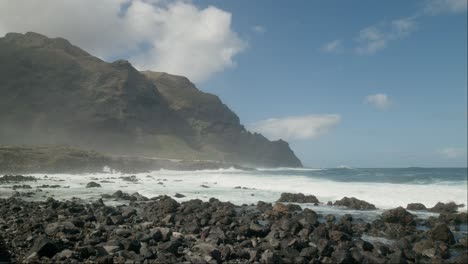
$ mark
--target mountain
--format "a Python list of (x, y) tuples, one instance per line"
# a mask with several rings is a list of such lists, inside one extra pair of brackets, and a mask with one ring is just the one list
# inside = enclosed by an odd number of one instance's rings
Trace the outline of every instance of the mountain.
[(110, 63), (100, 60), (62, 38), (48, 38), (39, 34), (30, 32), (25, 34), (9, 33), (0, 40), (0, 144), (33, 145), (46, 144), (79, 146), (107, 153), (119, 155), (227, 161), (244, 165), (272, 167), (301, 167), (301, 163), (285, 141), (270, 141), (261, 135), (247, 131), (236, 116), (217, 96), (200, 91), (187, 78), (159, 72), (139, 72), (129, 62), (121, 60)]

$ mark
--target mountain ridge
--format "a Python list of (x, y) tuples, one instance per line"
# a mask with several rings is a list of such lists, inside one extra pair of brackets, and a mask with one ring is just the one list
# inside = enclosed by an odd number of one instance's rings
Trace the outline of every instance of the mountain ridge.
[(185, 77), (159, 72), (139, 72), (128, 61), (120, 60), (109, 63), (97, 58), (62, 38), (52, 39), (37, 33), (30, 32), (25, 34), (9, 33), (0, 39), (0, 90), (3, 99), (0, 98), (0, 144), (66, 144), (95, 149), (99, 152), (190, 159), (209, 159), (232, 162), (244, 165), (271, 167), (302, 167), (301, 163), (285, 141), (270, 141), (261, 135), (247, 131), (235, 113), (231, 110), (215, 95), (200, 91), (190, 80)]

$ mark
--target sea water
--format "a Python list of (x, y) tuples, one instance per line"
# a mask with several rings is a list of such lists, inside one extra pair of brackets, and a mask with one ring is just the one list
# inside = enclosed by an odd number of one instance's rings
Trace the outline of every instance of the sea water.
[[(390, 168), (354, 169), (350, 168), (328, 169), (301, 169), (281, 168), (279, 169), (267, 169), (245, 170), (229, 169), (190, 171), (178, 171), (160, 170), (147, 173), (135, 174), (137, 182), (128, 182), (121, 178), (130, 174), (114, 173), (104, 173), (73, 175), (69, 174), (30, 174), (40, 180), (24, 183), (31, 185), (34, 192), (39, 185), (47, 184), (52, 185), (59, 184), (59, 188), (50, 189), (42, 188), (43, 192), (39, 197), (52, 196), (57, 199), (68, 199), (75, 197), (91, 201), (100, 198), (102, 194), (111, 194), (117, 190), (121, 190), (130, 194), (136, 192), (148, 197), (163, 195), (173, 196), (177, 193), (184, 194), (185, 198), (175, 198), (180, 201), (195, 199), (207, 200), (212, 197), (239, 205), (257, 203), (258, 201), (273, 202), (277, 200), (283, 192), (301, 193), (314, 195), (324, 204), (317, 206), (306, 204), (302, 207), (313, 207), (315, 211), (337, 213), (342, 209), (324, 205), (329, 201), (334, 201), (345, 197), (355, 197), (374, 204), (380, 209), (392, 208), (418, 202), (430, 207), (434, 206), (438, 202), (448, 202), (452, 201), (464, 205), (460, 210), (467, 211), (467, 168)], [(0, 185), (0, 196), (7, 197), (13, 192), (10, 185)], [(86, 184), (91, 181), (101, 184), (102, 188), (86, 188)]]

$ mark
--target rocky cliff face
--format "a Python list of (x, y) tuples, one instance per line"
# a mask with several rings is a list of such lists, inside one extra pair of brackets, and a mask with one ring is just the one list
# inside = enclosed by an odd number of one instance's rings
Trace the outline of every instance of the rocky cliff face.
[(153, 156), (186, 159), (206, 159), (221, 160), (256, 166), (302, 166), (285, 141), (272, 142), (260, 135), (250, 133), (240, 124), (239, 119), (217, 96), (199, 91), (187, 78), (164, 73), (148, 72), (140, 73), (126, 61), (105, 62), (70, 44), (67, 40), (59, 38), (51, 39), (36, 33), (17, 34), (11, 33), (0, 39), (0, 144), (64, 144), (80, 146), (114, 154), (125, 155)]

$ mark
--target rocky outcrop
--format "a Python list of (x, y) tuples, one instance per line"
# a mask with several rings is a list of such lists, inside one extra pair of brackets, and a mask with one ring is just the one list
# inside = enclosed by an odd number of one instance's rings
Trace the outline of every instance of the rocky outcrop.
[(411, 203), (407, 205), (406, 209), (409, 210), (416, 211), (427, 210), (426, 206), (424, 204), (418, 203)]
[(277, 202), (280, 202), (285, 203), (283, 202), (292, 203), (309, 203), (318, 204), (319, 202), (319, 200), (313, 195), (305, 195), (302, 193), (282, 193), (281, 196)]
[(350, 209), (361, 210), (374, 210), (376, 209), (375, 205), (369, 203), (363, 200), (360, 200), (354, 197), (348, 198), (349, 197), (345, 197), (340, 200), (334, 202), (336, 203), (333, 203), (334, 206), (342, 206), (346, 207)]
[(105, 62), (74, 46), (64, 39), (60, 38), (51, 39), (36, 33), (17, 34), (11, 33), (0, 39), (0, 125), (0, 144), (53, 145), (70, 145), (118, 155), (174, 158), (192, 160), (209, 160), (228, 161), (240, 164), (271, 167), (283, 166), (292, 167), (303, 166), (285, 141), (270, 141), (261, 135), (248, 132), (240, 123), (238, 117), (216, 96), (201, 92), (187, 78), (162, 73), (138, 72), (128, 61)]
[(382, 215), (382, 220), (387, 223), (394, 223), (399, 224), (405, 226), (413, 226), (416, 224), (414, 220), (414, 216), (403, 208), (404, 207), (397, 207), (399, 208), (392, 209), (385, 211)]
[(440, 213), (455, 213), (457, 212), (459, 207), (461, 207), (465, 206), (461, 204), (459, 205), (453, 202), (446, 203), (438, 202), (435, 206), (429, 209), (429, 211)]

